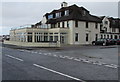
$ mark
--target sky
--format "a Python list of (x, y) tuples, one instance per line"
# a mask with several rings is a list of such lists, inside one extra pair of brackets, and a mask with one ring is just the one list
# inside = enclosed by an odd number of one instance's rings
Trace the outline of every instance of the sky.
[[(3, 20), (0, 19), (2, 22), (1, 24), (0, 22), (0, 29), (2, 29), (2, 32), (0, 32), (0, 35), (7, 34), (9, 34), (9, 30), (14, 27), (14, 28), (16, 27), (23, 26), (29, 24), (34, 24), (40, 21), (45, 13), (51, 12), (52, 10), (61, 8), (60, 4), (61, 4), (62, 0), (61, 2), (4, 2), (0, 3), (0, 11), (2, 11), (2, 13), (0, 13), (0, 18), (3, 18), (1, 19)], [(79, 6), (79, 7), (83, 6), (84, 7), (88, 10), (89, 10), (92, 15), (101, 16), (105, 16), (116, 17), (114, 18), (118, 17), (118, 2), (68, 2), (68, 6), (75, 4)]]

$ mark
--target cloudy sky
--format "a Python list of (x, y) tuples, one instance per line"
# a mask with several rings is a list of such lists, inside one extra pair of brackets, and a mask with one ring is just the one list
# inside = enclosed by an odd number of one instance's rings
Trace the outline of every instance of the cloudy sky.
[[(62, 2), (2, 2), (2, 7), (0, 4), (0, 8), (2, 8), (2, 13), (0, 13), (0, 16), (2, 16), (2, 24), (0, 24), (1, 25), (0, 28), (2, 27), (2, 31), (0, 35), (5, 34), (9, 34), (9, 30), (14, 27), (17, 27), (22, 26), (28, 24), (34, 24), (40, 21), (45, 13), (50, 12), (54, 9), (59, 9), (60, 7), (60, 3)], [(107, 16), (118, 17), (118, 2), (68, 2), (68, 6), (74, 4), (79, 5), (77, 6), (82, 6), (89, 10), (91, 14), (98, 16), (103, 16), (103, 15)]]

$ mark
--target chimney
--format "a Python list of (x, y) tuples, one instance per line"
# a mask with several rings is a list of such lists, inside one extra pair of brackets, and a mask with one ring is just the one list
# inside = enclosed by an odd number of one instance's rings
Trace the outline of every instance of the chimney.
[(66, 2), (62, 2), (61, 5), (61, 7), (67, 7), (68, 3)]

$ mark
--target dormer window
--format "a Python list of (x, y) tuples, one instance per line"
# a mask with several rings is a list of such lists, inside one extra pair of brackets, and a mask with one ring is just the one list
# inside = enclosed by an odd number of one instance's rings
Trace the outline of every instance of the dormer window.
[(65, 16), (68, 16), (69, 14), (69, 10), (65, 10)]
[(83, 16), (85, 16), (87, 12), (84, 10), (83, 11)]
[(111, 21), (114, 23), (112, 24), (115, 24), (115, 20)]
[(108, 21), (105, 21), (105, 24), (108, 24)]
[(56, 18), (62, 17), (61, 16), (61, 12), (57, 13), (56, 14)]
[(59, 13), (56, 13), (56, 18), (60, 17), (59, 16)]
[(61, 13), (61, 16), (64, 16), (65, 14), (65, 12), (63, 10)]
[(48, 15), (48, 19), (49, 19), (53, 18), (53, 14), (49, 14), (51, 15)]

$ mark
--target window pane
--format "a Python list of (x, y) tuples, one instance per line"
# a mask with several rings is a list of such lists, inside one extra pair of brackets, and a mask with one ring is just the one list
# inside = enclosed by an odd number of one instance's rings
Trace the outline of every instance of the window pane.
[(75, 27), (78, 27), (78, 21), (76, 19), (75, 23)]
[(49, 19), (53, 18), (53, 14), (49, 15), (48, 14), (48, 19)]
[(90, 35), (86, 34), (86, 41), (88, 41), (88, 36)]
[(78, 33), (75, 33), (75, 41), (78, 41)]
[(32, 42), (32, 36), (28, 36), (28, 42)]
[(88, 28), (88, 22), (86, 22), (86, 28)]
[(65, 10), (65, 16), (68, 16), (69, 14), (69, 10)]

